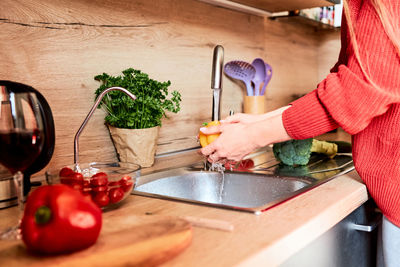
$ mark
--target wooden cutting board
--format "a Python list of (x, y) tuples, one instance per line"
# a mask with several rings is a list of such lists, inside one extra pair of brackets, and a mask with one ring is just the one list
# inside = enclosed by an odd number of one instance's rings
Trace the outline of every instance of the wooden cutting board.
[(42, 267), (51, 266), (130, 266), (154, 266), (162, 263), (172, 258), (181, 252), (190, 245), (192, 237), (192, 228), (190, 223), (182, 219), (166, 217), (153, 216), (140, 216), (132, 215), (130, 216), (111, 216), (103, 219), (103, 224), (102, 231), (98, 240), (95, 245), (87, 249), (67, 255), (57, 256), (40, 256), (29, 253), (26, 249), (22, 241), (0, 241), (0, 266), (5, 266), (9, 267), (16, 266), (38, 266)]

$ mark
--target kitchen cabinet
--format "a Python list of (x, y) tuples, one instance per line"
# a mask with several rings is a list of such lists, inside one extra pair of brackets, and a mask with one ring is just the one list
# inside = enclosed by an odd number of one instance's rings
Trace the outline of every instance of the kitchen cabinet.
[(382, 218), (381, 214), (374, 211), (375, 206), (372, 200), (369, 200), (343, 219), (328, 231), (295, 254), (282, 264), (280, 267), (290, 267), (294, 266), (299, 267), (305, 266), (310, 267), (316, 266), (332, 267), (351, 266), (370, 267), (375, 266), (376, 259), (378, 226), (379, 226)]

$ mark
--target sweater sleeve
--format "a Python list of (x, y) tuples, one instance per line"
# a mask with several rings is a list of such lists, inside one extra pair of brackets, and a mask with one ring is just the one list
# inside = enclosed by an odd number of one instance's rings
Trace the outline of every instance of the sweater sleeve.
[[(317, 136), (340, 126), (348, 133), (355, 134), (365, 129), (374, 118), (386, 112), (392, 103), (400, 103), (400, 61), (394, 46), (387, 36), (379, 19), (369, 1), (365, 1), (361, 7), (354, 23), (360, 55), (361, 62), (370, 78), (378, 87), (373, 86), (365, 77), (355, 56), (350, 41), (347, 41), (347, 64), (338, 65), (337, 72), (331, 73), (319, 84), (317, 89), (298, 100), (293, 102), (291, 107), (283, 112), (283, 124), (288, 134), (295, 139), (302, 139)], [(396, 14), (395, 20), (399, 22), (399, 6), (393, 10)]]

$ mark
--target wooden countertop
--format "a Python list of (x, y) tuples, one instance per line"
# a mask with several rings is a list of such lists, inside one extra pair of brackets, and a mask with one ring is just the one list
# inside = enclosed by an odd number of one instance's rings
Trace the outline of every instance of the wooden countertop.
[[(369, 199), (366, 188), (355, 171), (348, 174), (338, 177), (311, 190), (272, 208), (259, 215), (243, 212), (208, 207), (180, 202), (157, 199), (133, 195), (129, 196), (125, 203), (115, 210), (105, 212), (104, 216), (108, 218), (126, 215), (143, 215), (147, 214), (177, 217), (188, 216), (200, 219), (211, 219), (223, 221), (234, 226), (234, 231), (226, 231), (194, 226), (192, 244), (178, 256), (167, 262), (162, 266), (251, 266), (260, 265), (277, 266), (285, 260), (328, 230), (362, 204)], [(193, 151), (191, 157), (177, 155), (170, 157), (158, 158), (154, 168), (143, 170), (144, 174), (151, 169), (163, 168), (172, 164), (180, 166), (200, 157)], [(0, 209), (0, 228), (3, 229), (16, 212), (16, 208)]]

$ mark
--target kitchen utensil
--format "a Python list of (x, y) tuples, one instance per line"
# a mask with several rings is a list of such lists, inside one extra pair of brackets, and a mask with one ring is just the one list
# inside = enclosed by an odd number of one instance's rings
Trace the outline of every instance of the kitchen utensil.
[(11, 267), (24, 266), (39, 266), (43, 267), (54, 266), (64, 267), (73, 266), (155, 266), (163, 263), (171, 259), (183, 251), (190, 245), (192, 238), (192, 231), (191, 224), (184, 219), (155, 215), (150, 216), (146, 215), (130, 215), (122, 212), (118, 214), (114, 213), (103, 214), (103, 224), (100, 236), (95, 244), (87, 249), (78, 252), (62, 255), (48, 257), (43, 255), (36, 255), (27, 251), (21, 242), (10, 242), (2, 244), (0, 248), (0, 258), (3, 266)]
[(114, 208), (120, 205), (123, 200), (130, 194), (136, 183), (137, 178), (140, 176), (140, 171), (141, 167), (137, 164), (124, 162), (109, 162), (107, 163), (94, 162), (90, 163), (79, 163), (80, 170), (74, 172), (75, 165), (66, 166), (61, 169), (53, 169), (47, 170), (45, 174), (47, 183), (50, 184), (65, 184), (80, 191), (84, 194), (90, 196), (95, 203), (101, 208), (105, 209)]
[(272, 76), (272, 67), (268, 64), (266, 62), (265, 67), (266, 74), (265, 72), (265, 78), (264, 82), (260, 95), (264, 95), (265, 93), (266, 87), (268, 84)]
[(237, 60), (233, 61), (231, 61), (225, 64), (224, 69), (225, 74), (232, 78), (243, 81), (246, 85), (247, 95), (252, 96), (253, 94), (253, 89), (251, 83), (251, 82), (255, 75), (256, 71), (254, 67), (250, 64), (246, 62)]
[(249, 114), (263, 114), (266, 112), (265, 105), (265, 98), (263, 95), (260, 95), (256, 96), (244, 96), (243, 103), (243, 112)]
[(266, 65), (262, 58), (257, 58), (255, 59), (254, 59), (251, 65), (255, 68), (256, 72), (255, 73), (254, 79), (253, 77), (252, 81), (254, 85), (254, 95), (256, 96), (260, 95), (261, 89), (260, 90), (261, 83), (263, 83), (265, 79), (266, 75)]

